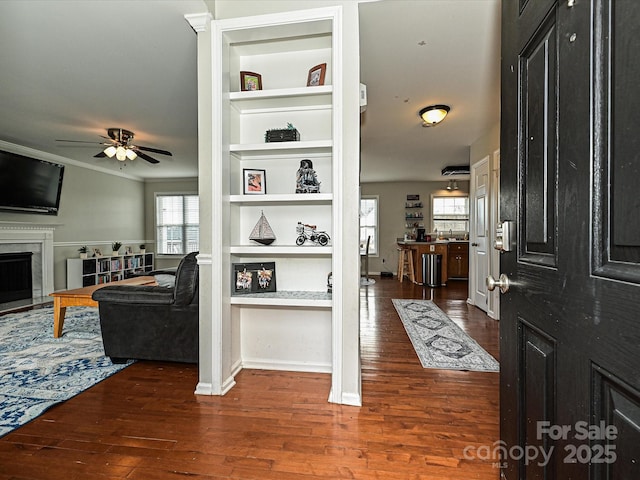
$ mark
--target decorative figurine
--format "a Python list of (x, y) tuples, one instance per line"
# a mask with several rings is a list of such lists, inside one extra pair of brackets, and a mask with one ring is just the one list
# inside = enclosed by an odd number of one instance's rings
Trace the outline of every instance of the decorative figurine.
[(254, 227), (249, 237), (250, 240), (255, 241), (263, 245), (269, 245), (274, 242), (276, 238), (274, 233), (272, 229), (263, 212), (261, 212), (261, 215), (258, 221)]
[(297, 171), (296, 180), (296, 193), (320, 193), (320, 182), (319, 182), (311, 160), (307, 159), (303, 159), (300, 163), (300, 167)]
[(304, 244), (307, 240), (311, 241), (322, 246), (328, 245), (330, 238), (326, 232), (322, 231), (317, 231), (317, 226), (315, 225), (303, 224), (302, 222), (298, 222), (296, 229), (298, 236), (296, 239), (296, 245), (300, 246)]

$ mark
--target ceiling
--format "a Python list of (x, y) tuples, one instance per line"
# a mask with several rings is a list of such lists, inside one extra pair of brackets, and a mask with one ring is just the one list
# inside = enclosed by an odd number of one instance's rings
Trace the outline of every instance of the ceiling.
[[(0, 2), (0, 140), (70, 159), (75, 163), (123, 173), (145, 179), (197, 177), (197, 122), (196, 35), (182, 16), (207, 10), (203, 0), (166, 0), (153, 2), (140, 0), (4, 0)], [(388, 0), (361, 4), (361, 82), (367, 85), (368, 107), (362, 118), (362, 181), (439, 180), (444, 165), (469, 164), (469, 146), (499, 121), (499, 0), (427, 0), (417, 1)], [(135, 144), (172, 151), (173, 156), (154, 155), (161, 162), (155, 166), (140, 159), (124, 162), (96, 157), (109, 127), (125, 128), (135, 133)], [(451, 112), (442, 125), (423, 129), (416, 113), (421, 107), (436, 103), (450, 104)], [(57, 139), (97, 142), (93, 145), (61, 142)]]

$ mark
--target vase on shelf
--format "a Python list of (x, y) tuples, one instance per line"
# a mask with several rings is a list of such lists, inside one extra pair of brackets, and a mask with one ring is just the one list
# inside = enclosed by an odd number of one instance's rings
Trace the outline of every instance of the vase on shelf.
[(85, 252), (81, 253), (80, 254), (80, 259), (86, 259), (88, 258), (88, 254)]

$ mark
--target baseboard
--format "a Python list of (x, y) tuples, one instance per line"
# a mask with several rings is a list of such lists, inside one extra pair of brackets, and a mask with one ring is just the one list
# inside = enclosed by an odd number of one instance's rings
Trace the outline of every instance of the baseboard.
[(344, 405), (347, 405), (359, 407), (362, 406), (362, 399), (360, 394), (350, 393), (343, 393), (342, 396), (342, 402), (340, 402)]
[(269, 359), (243, 359), (242, 364), (242, 368), (252, 369), (267, 370), (292, 371), (314, 373), (332, 373), (332, 369), (330, 364), (299, 363), (295, 362), (276, 361)]
[(208, 396), (214, 395), (213, 391), (213, 387), (211, 383), (199, 382), (196, 387), (194, 394), (199, 395), (210, 395)]

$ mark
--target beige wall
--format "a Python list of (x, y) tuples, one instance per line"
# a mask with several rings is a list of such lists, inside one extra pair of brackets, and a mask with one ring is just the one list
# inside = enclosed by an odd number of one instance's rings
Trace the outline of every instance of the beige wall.
[(449, 180), (444, 180), (433, 182), (389, 182), (367, 183), (361, 185), (361, 196), (379, 196), (379, 252), (377, 257), (370, 257), (369, 264), (369, 273), (376, 273), (385, 271), (393, 273), (397, 271), (397, 238), (401, 238), (405, 231), (405, 210), (406, 194), (418, 194), (423, 204), (424, 223), (428, 233), (431, 223), (431, 195), (454, 195), (469, 194), (469, 181), (457, 181), (460, 189), (455, 192), (449, 192), (445, 188)]
[(65, 168), (59, 214), (55, 216), (11, 213), (0, 212), (0, 221), (12, 221), (39, 224), (53, 224), (57, 226), (54, 232), (54, 290), (66, 289), (66, 258), (78, 258), (78, 248), (83, 245), (100, 248), (104, 252), (111, 251), (111, 242), (119, 241), (126, 245), (136, 246), (144, 240), (144, 194), (143, 182), (67, 164)]
[[(54, 225), (54, 290), (66, 289), (66, 258), (78, 258), (78, 247), (86, 245), (90, 248), (99, 248), (105, 253), (110, 252), (112, 241), (119, 241), (137, 251), (140, 244), (145, 243), (148, 251), (155, 252), (155, 215), (154, 200), (156, 192), (187, 193), (198, 193), (198, 183), (196, 178), (145, 182), (120, 175), (115, 175), (67, 163), (62, 159), (32, 150), (25, 151), (19, 146), (9, 149), (29, 156), (59, 163), (66, 163), (59, 212), (57, 216), (0, 212), (0, 221), (6, 221)], [(155, 268), (165, 268), (178, 265), (180, 257), (163, 257), (155, 260)]]
[[(146, 181), (144, 185), (144, 231), (147, 244), (147, 250), (155, 252), (156, 248), (155, 243), (156, 239), (155, 224), (155, 194), (160, 193), (189, 194), (198, 194), (198, 178), (187, 178), (185, 179), (168, 179), (160, 181), (152, 180)], [(159, 269), (173, 267), (177, 266), (183, 255), (173, 255), (155, 256), (155, 268)]]

